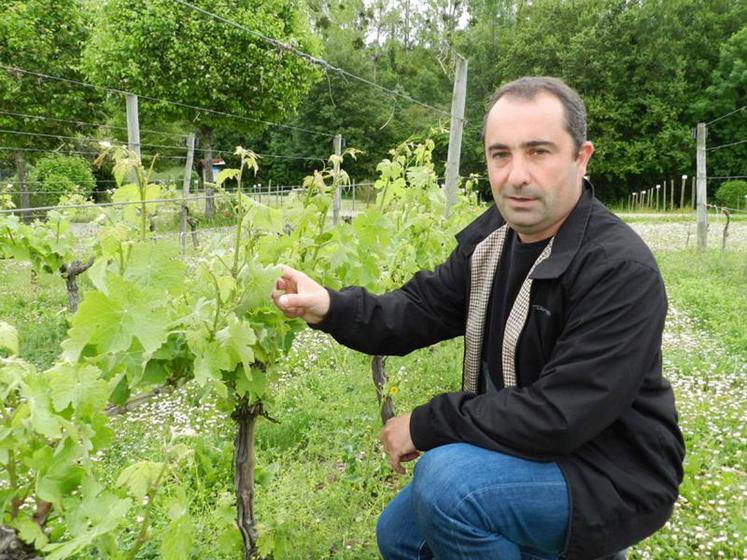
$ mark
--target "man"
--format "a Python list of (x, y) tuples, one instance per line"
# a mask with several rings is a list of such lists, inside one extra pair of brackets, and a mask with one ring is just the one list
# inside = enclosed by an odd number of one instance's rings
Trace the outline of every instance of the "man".
[(327, 332), (347, 346), (372, 354), (403, 354), (444, 339), (465, 335), (463, 391), (438, 395), (409, 414), (390, 419), (380, 436), (395, 471), (403, 472), (401, 463), (419, 457), (412, 480), (384, 510), (376, 528), (379, 547), (385, 559), (593, 559), (613, 554), (657, 531), (670, 516), (682, 477), (683, 441), (677, 425), (672, 389), (661, 374), (661, 337), (667, 308), (664, 287), (653, 256), (637, 235), (597, 201), (584, 175), (594, 147), (586, 139), (586, 111), (578, 94), (558, 79), (525, 77), (502, 86), (495, 94), (484, 121), (483, 140), (494, 205), (457, 236), (458, 245), (447, 261), (432, 272), (421, 272), (400, 289), (377, 297), (358, 287), (329, 292), (303, 274), (286, 268), (272, 297), (281, 310)]

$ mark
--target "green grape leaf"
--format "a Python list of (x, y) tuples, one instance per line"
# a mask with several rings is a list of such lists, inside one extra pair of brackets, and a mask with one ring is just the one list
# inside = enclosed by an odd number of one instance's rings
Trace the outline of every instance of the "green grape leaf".
[[(145, 191), (145, 200), (147, 201), (160, 199), (161, 195), (161, 186), (157, 184), (147, 184)], [(154, 211), (158, 208), (152, 205), (147, 207), (148, 211)]]
[(127, 184), (118, 188), (113, 192), (111, 197), (113, 202), (117, 203), (124, 202), (133, 202), (141, 200), (138, 187), (134, 184)]
[(407, 171), (406, 175), (408, 180), (413, 186), (422, 188), (425, 187), (433, 181), (435, 181), (435, 174), (431, 166), (419, 166), (417, 167), (410, 167)]
[(107, 382), (101, 378), (101, 373), (96, 367), (69, 363), (59, 363), (48, 372), (52, 401), (54, 409), (59, 412), (64, 411), (70, 404), (75, 409), (79, 409), (80, 413), (86, 416), (92, 415), (94, 411), (101, 411), (108, 399), (110, 393)]
[(0, 320), (0, 350), (7, 350), (10, 355), (16, 355), (19, 351), (19, 344), (17, 331), (13, 326)]
[(157, 481), (165, 467), (164, 463), (148, 461), (141, 461), (126, 468), (121, 472), (116, 482), (116, 486), (122, 486), (127, 487), (128, 491), (134, 497), (140, 499), (144, 498), (148, 491)]
[[(85, 476), (85, 470), (77, 464), (84, 451), (81, 447), (71, 439), (67, 438), (62, 445), (58, 445), (51, 459), (46, 456), (46, 464), (42, 463), (36, 482), (36, 493), (38, 497), (54, 504), (59, 504), (74, 490), (79, 487)], [(42, 462), (42, 454), (35, 458)]]
[(91, 292), (87, 294), (72, 320), (72, 325), (68, 332), (68, 339), (62, 343), (64, 358), (73, 361), (78, 359), (82, 350), (88, 345), (95, 345), (99, 353), (112, 352), (123, 352), (131, 346), (134, 337), (138, 340), (146, 352), (155, 352), (166, 339), (169, 320), (162, 308), (155, 307), (136, 286), (115, 276), (109, 280), (110, 296), (97, 292)]
[(257, 341), (254, 331), (249, 324), (241, 321), (237, 318), (235, 314), (231, 313), (227, 319), (228, 325), (216, 333), (216, 339), (220, 344), (227, 356), (228, 360), (228, 365), (225, 369), (231, 370), (235, 368), (238, 363), (242, 363), (247, 370), (254, 361), (254, 354), (252, 347)]
[(243, 220), (243, 226), (257, 230), (278, 233), (283, 232), (284, 222), (282, 212), (278, 209), (273, 208), (260, 203), (252, 199), (247, 199), (250, 206)]
[(161, 543), (161, 557), (170, 560), (187, 560), (189, 559), (194, 537), (195, 530), (188, 512), (171, 521), (164, 531), (164, 537)]
[(143, 372), (141, 382), (148, 385), (158, 385), (164, 383), (168, 378), (171, 372), (167, 361), (151, 359), (147, 363)]
[(269, 383), (268, 377), (266, 373), (256, 368), (251, 368), (241, 367), (236, 381), (236, 393), (240, 396), (247, 397), (250, 402), (255, 402), (263, 400), (268, 393)]
[(150, 291), (161, 292), (166, 291), (171, 292), (182, 286), (186, 269), (179, 259), (179, 249), (177, 243), (138, 243), (132, 247), (124, 277), (128, 281), (136, 285), (141, 289)]
[(86, 500), (82, 503), (81, 508), (88, 506), (91, 510), (79, 513), (93, 523), (92, 527), (68, 542), (49, 544), (42, 550), (48, 554), (45, 560), (63, 560), (81, 552), (93, 543), (96, 539), (109, 533), (118, 527), (125, 520), (126, 516), (132, 505), (132, 501), (128, 499), (119, 499), (111, 493), (105, 493), (92, 500)]
[(25, 516), (19, 516), (10, 523), (10, 526), (14, 528), (18, 531), (18, 535), (21, 540), (26, 543), (31, 544), (38, 550), (45, 546), (48, 542), (48, 538), (42, 530), (38, 523)]
[(0, 511), (6, 512), (10, 503), (13, 498), (17, 494), (17, 490), (7, 488), (5, 489), (0, 489)]
[(259, 307), (271, 305), (271, 294), (277, 280), (280, 276), (282, 271), (279, 266), (265, 267), (254, 263), (240, 271), (239, 282), (243, 287), (244, 291), (240, 302), (237, 308), (237, 313), (242, 314)]
[(113, 430), (109, 427), (109, 418), (104, 414), (95, 414), (91, 419), (91, 427), (93, 430), (93, 434), (91, 437), (91, 444), (94, 450), (104, 449), (110, 445), (113, 440), (114, 434)]
[(239, 169), (227, 168), (220, 171), (217, 176), (215, 180), (217, 186), (221, 187), (226, 180), (231, 179), (236, 179), (239, 177), (240, 171)]
[(41, 376), (28, 376), (22, 390), (23, 395), (29, 408), (31, 423), (35, 431), (48, 437), (58, 437), (62, 429), (62, 425), (59, 417), (52, 413), (50, 409), (49, 388), (46, 377)]
[(236, 283), (235, 279), (231, 276), (221, 276), (217, 278), (217, 282), (221, 300), (222, 302), (228, 301), (232, 294), (236, 288)]
[(131, 391), (126, 375), (122, 373), (113, 378), (109, 381), (110, 395), (110, 401), (115, 405), (123, 405), (129, 398)]
[(97, 290), (102, 292), (108, 295), (108, 290), (106, 284), (106, 278), (108, 266), (108, 261), (104, 258), (100, 258), (95, 260), (94, 264), (86, 271), (89, 279)]
[(287, 253), (292, 252), (296, 245), (295, 240), (291, 237), (286, 235), (278, 236), (267, 235), (260, 238), (257, 244), (257, 258), (259, 262), (266, 263), (272, 263), (283, 262), (282, 257)]
[(120, 222), (112, 226), (104, 228), (99, 232), (98, 236), (101, 253), (105, 260), (114, 257), (120, 250), (122, 246), (128, 239), (129, 231), (127, 224)]
[(219, 377), (220, 370), (229, 370), (229, 359), (227, 354), (219, 343), (215, 341), (211, 341), (206, 344), (202, 344), (199, 352), (190, 346), (195, 354), (194, 371), (194, 376), (195, 380), (200, 386), (204, 386), (211, 377)]

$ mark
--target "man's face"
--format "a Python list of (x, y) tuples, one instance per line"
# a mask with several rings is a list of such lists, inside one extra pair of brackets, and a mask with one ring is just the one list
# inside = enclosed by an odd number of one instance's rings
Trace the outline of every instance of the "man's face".
[(561, 101), (551, 93), (541, 93), (531, 100), (501, 97), (491, 109), (485, 125), (485, 151), (491, 190), (499, 210), (510, 227), (516, 231), (523, 242), (541, 241), (555, 234), (580, 197), (582, 181), (587, 163), (593, 152), (593, 145), (587, 141), (576, 151), (572, 138), (565, 128), (564, 110)]

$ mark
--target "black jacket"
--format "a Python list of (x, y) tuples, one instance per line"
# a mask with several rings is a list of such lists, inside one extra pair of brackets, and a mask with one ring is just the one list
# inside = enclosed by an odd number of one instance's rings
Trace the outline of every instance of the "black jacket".
[[(594, 198), (591, 186), (587, 184), (580, 200), (555, 237), (551, 255), (534, 269), (528, 316), (517, 344), (515, 360), (517, 384), (492, 394), (476, 394), (465, 391), (438, 395), (413, 411), (410, 429), (416, 447), (423, 451), (452, 442), (465, 442), (538, 461), (556, 461), (563, 471), (570, 491), (571, 511), (565, 558), (582, 560), (594, 558), (632, 545), (660, 528), (670, 516), (682, 478), (683, 440), (678, 426), (672, 389), (661, 373), (661, 336), (667, 311), (664, 285), (652, 254), (638, 236)], [(333, 335), (340, 343), (365, 353), (401, 355), (442, 340), (465, 334), (466, 311), (470, 301), (471, 254), (477, 245), (505, 222), (493, 206), (458, 235), (458, 245), (447, 261), (432, 272), (419, 272), (403, 288), (377, 297), (358, 287), (331, 292), (331, 311), (317, 327)]]

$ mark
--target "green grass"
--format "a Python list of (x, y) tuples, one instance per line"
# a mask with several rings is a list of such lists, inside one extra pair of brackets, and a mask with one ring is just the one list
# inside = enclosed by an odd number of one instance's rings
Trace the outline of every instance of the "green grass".
[(60, 352), (59, 345), (67, 329), (67, 300), (65, 282), (60, 275), (47, 274), (33, 275), (29, 267), (19, 263), (0, 259), (0, 320), (12, 323), (17, 327), (19, 333), (20, 353), (23, 358), (40, 368), (45, 369), (51, 365)]
[(661, 252), (657, 257), (667, 288), (669, 298), (673, 304), (687, 310), (690, 316), (698, 322), (698, 326), (714, 335), (732, 352), (739, 355), (747, 362), (747, 276), (747, 255), (742, 251), (728, 251), (712, 250), (704, 253), (693, 251)]

